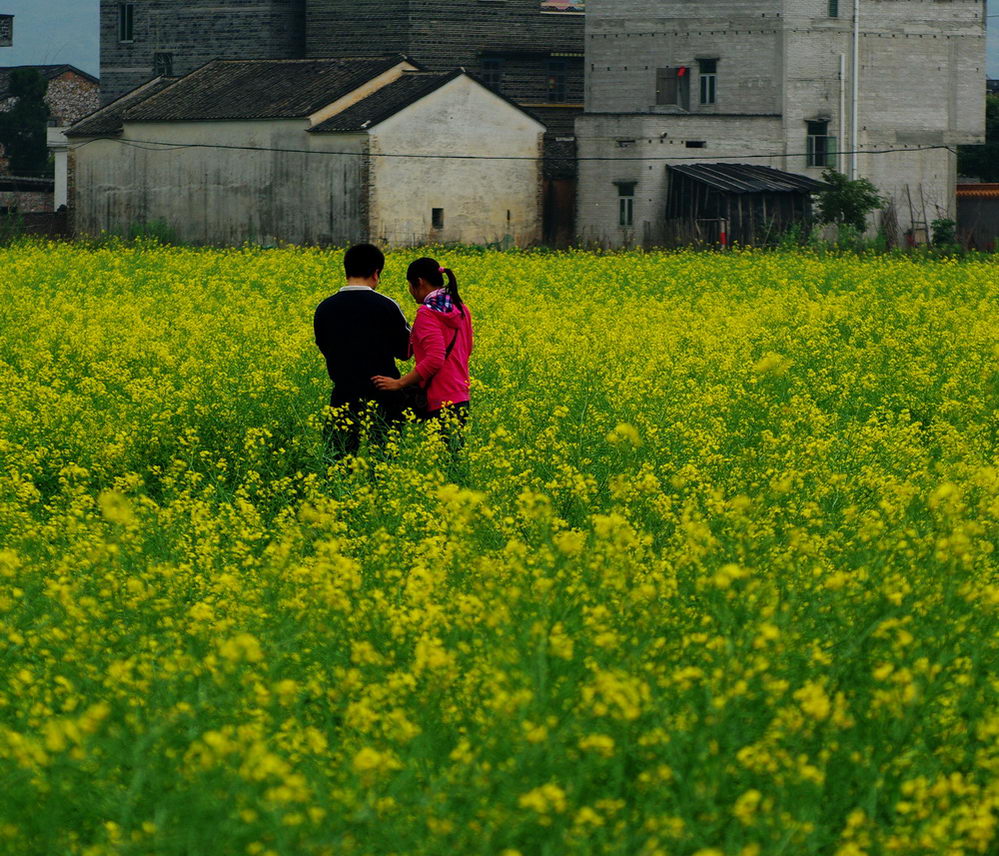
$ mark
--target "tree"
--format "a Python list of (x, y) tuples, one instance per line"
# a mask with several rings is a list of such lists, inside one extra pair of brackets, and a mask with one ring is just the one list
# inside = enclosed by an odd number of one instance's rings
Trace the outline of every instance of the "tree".
[(978, 145), (958, 146), (958, 173), (963, 176), (976, 177), (985, 182), (999, 182), (999, 96), (988, 96), (986, 100), (986, 143)]
[(50, 111), (45, 101), (48, 81), (34, 69), (15, 69), (10, 76), (10, 94), (15, 100), (13, 106), (5, 112), (0, 112), (0, 141), (10, 162), (10, 171), (14, 174), (39, 175), (49, 171), (49, 154), (47, 146), (46, 131)]
[(884, 207), (884, 201), (873, 184), (866, 178), (851, 180), (841, 173), (831, 168), (823, 171), (823, 179), (828, 186), (819, 193), (817, 217), (820, 223), (831, 223), (851, 226), (859, 233), (865, 232), (867, 215), (872, 211)]

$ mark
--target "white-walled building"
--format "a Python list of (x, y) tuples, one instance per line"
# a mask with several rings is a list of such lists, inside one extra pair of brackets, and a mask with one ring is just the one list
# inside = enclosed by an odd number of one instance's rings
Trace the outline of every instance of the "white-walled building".
[(752, 4), (731, 0), (589, 0), (586, 15), (586, 108), (576, 125), (579, 162), (578, 239), (616, 245), (654, 241), (661, 230), (668, 188), (667, 163), (749, 163), (816, 178), (828, 167), (871, 180), (889, 201), (901, 232), (937, 219), (955, 217), (956, 145), (984, 142), (985, 8), (981, 0), (768, 0)]
[(210, 244), (270, 243), (339, 244), (368, 240), (397, 246), (441, 242), (534, 244), (540, 237), (542, 124), (462, 70), (431, 73), (398, 56), (384, 59), (214, 61), (176, 81), (160, 77), (94, 113), (71, 129), (71, 204), (77, 233), (124, 232), (140, 224), (162, 223), (181, 241)]

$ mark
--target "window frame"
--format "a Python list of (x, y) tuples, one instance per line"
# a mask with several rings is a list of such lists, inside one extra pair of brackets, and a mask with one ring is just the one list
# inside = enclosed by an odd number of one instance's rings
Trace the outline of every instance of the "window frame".
[(501, 91), (505, 64), (502, 57), (483, 57), (481, 61), (481, 74), (483, 82), (491, 88), (497, 91)]
[[(806, 120), (806, 168), (826, 168), (835, 167), (838, 154), (838, 139), (834, 136), (828, 134), (830, 120)], [(816, 133), (819, 129), (824, 133)]]
[(690, 112), (690, 70), (688, 66), (679, 65), (656, 68), (656, 107), (675, 107)]
[(118, 4), (118, 39), (119, 43), (134, 43), (134, 21), (135, 3), (131, 2), (122, 2)]
[(831, 18), (839, 18), (839, 0), (828, 0), (827, 12), (827, 16)]
[(717, 78), (718, 58), (703, 58), (698, 60), (699, 78), (699, 102), (701, 106), (713, 106), (717, 104)]
[(568, 64), (566, 60), (549, 58), (546, 63), (547, 103), (558, 104), (568, 103)]
[(173, 69), (174, 63), (174, 54), (171, 52), (158, 51), (153, 53), (153, 77), (173, 77), (174, 73)]
[(618, 192), (619, 207), (618, 212), (618, 224), (620, 228), (634, 228), (634, 212), (635, 192), (638, 182), (626, 181), (615, 182)]

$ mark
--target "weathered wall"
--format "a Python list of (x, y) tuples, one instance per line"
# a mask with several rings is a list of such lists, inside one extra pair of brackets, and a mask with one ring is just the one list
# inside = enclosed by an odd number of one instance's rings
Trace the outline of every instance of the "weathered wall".
[[(643, 243), (647, 230), (654, 230), (662, 221), (666, 204), (666, 163), (737, 161), (745, 151), (745, 140), (754, 139), (771, 151), (780, 152), (782, 148), (782, 125), (779, 117), (646, 115), (585, 114), (577, 123), (579, 154), (579, 187), (577, 221), (577, 240), (582, 243), (621, 246)], [(635, 182), (634, 224), (630, 229), (619, 225), (619, 182)], [(777, 155), (772, 158), (750, 162), (782, 169), (783, 156)], [(688, 148), (687, 142), (704, 142), (704, 148)]]
[[(364, 231), (360, 209), (364, 139), (361, 135), (322, 136), (306, 134), (306, 120), (126, 124), (125, 138), (170, 143), (308, 150), (312, 153), (231, 150), (206, 147), (149, 150), (109, 140), (93, 142), (75, 149), (72, 188), (76, 233), (126, 232), (132, 225), (162, 221), (184, 242), (237, 245), (247, 241), (269, 243), (279, 240), (308, 244), (345, 244), (362, 238)], [(342, 157), (322, 152), (347, 152)]]
[(67, 127), (98, 109), (100, 105), (100, 85), (71, 71), (69, 71), (49, 81), (45, 99), (51, 112), (51, 120), (57, 127)]
[(304, 0), (146, 0), (134, 3), (134, 42), (128, 43), (119, 42), (118, 23), (118, 0), (101, 0), (101, 82), (102, 102), (106, 104), (153, 77), (153, 54), (157, 52), (173, 53), (173, 74), (178, 75), (189, 73), (212, 59), (291, 59), (304, 57)]
[(0, 212), (5, 212), (3, 216), (9, 213), (25, 214), (42, 213), (48, 213), (53, 211), (53, 194), (49, 192), (23, 191), (12, 191), (0, 190)]
[[(808, 121), (828, 119), (828, 135), (839, 138), (840, 155), (832, 163), (845, 173), (850, 167), (853, 19), (852, 0), (840, 0), (840, 17), (829, 18), (827, 0), (772, 0), (752, 6), (730, 0), (592, 0), (586, 8), (587, 114), (576, 123), (580, 157), (620, 157), (619, 139), (654, 137), (658, 124), (649, 125), (649, 115), (672, 114), (674, 126), (660, 125), (670, 136), (701, 137), (708, 141), (705, 149), (681, 154), (706, 162), (723, 157), (735, 163), (740, 153), (747, 160), (819, 178), (823, 167), (809, 167), (805, 158)], [(894, 202), (903, 231), (914, 221), (954, 216), (954, 158), (944, 146), (982, 141), (984, 134), (984, 4), (979, 0), (862, 0), (860, 26), (857, 175), (869, 178)], [(580, 238), (621, 242), (615, 199), (611, 218), (589, 208), (607, 194), (605, 173), (580, 161)], [(655, 68), (688, 64), (691, 71), (691, 111), (655, 106)], [(717, 104), (700, 106), (697, 58), (718, 58)], [(746, 114), (777, 116), (782, 129), (776, 137), (771, 123), (746, 121)], [(653, 194), (643, 196), (643, 218), (649, 205), (655, 218), (659, 199)], [(617, 117), (613, 127), (593, 121), (602, 112)], [(708, 113), (719, 117), (713, 136), (703, 120)], [(902, 149), (898, 153), (874, 154), (883, 149)]]
[[(373, 239), (389, 244), (410, 245), (431, 241), (485, 243), (501, 241), (508, 237), (524, 247), (540, 241), (540, 149), (544, 128), (513, 107), (499, 102), (493, 95), (468, 78), (458, 78), (374, 128), (371, 133), (370, 232)], [(511, 160), (441, 159), (446, 154), (515, 158)], [(432, 229), (432, 208), (444, 209), (444, 230)], [(378, 157), (397, 152), (431, 155), (429, 159)]]

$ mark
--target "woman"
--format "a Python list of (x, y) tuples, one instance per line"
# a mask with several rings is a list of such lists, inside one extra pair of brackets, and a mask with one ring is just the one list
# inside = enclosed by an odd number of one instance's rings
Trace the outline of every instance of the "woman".
[(446, 424), (452, 418), (461, 426), (466, 422), (469, 408), (469, 357), (473, 348), (473, 330), (470, 310), (461, 299), (455, 274), (432, 259), (424, 257), (410, 263), (407, 273), (410, 294), (419, 305), (412, 328), (411, 341), (415, 364), (414, 369), (399, 379), (376, 375), (371, 379), (380, 391), (398, 391), (418, 384), (426, 395), (425, 411), (417, 414), (421, 419), (440, 421), (443, 437), (450, 439)]

